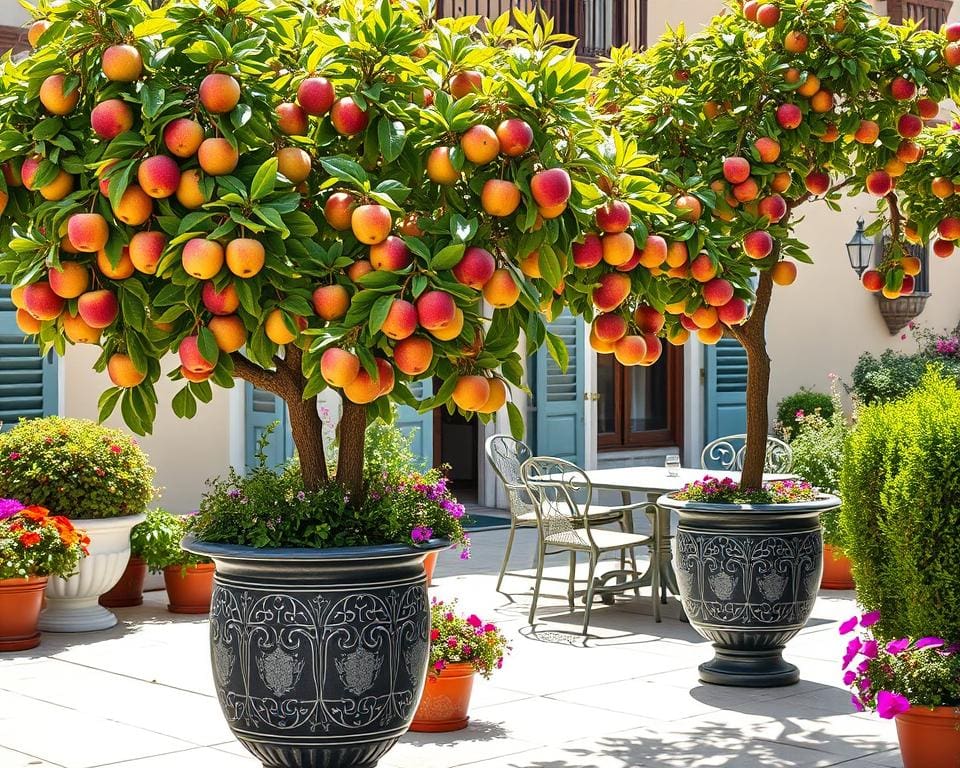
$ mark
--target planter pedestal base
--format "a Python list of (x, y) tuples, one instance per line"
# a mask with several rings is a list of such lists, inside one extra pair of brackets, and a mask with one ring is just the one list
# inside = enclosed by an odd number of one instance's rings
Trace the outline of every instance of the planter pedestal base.
[(39, 631), (29, 636), (14, 638), (9, 638), (0, 640), (0, 652), (7, 652), (28, 650), (36, 647), (40, 644), (41, 636)]
[(704, 683), (729, 686), (766, 688), (793, 685), (800, 681), (798, 667), (782, 659), (781, 650), (739, 652), (734, 650), (715, 648), (715, 658), (699, 666), (699, 679)]
[(118, 621), (116, 615), (98, 604), (98, 596), (87, 598), (71, 598), (63, 601), (48, 594), (46, 598), (46, 607), (41, 614), (38, 627), (45, 632), (84, 632), (108, 629), (116, 625)]

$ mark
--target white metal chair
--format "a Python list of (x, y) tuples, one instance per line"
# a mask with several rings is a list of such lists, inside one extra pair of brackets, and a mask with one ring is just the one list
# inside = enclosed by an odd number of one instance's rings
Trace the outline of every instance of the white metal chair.
[[(488, 461), (501, 481), (507, 493), (511, 525), (497, 583), (496, 590), (501, 593), (502, 582), (507, 570), (517, 528), (535, 528), (539, 525), (533, 503), (521, 478), (520, 471), (521, 466), (532, 454), (528, 446), (523, 442), (505, 434), (498, 434), (488, 438), (485, 444), (485, 452)], [(619, 522), (623, 531), (629, 529), (624, 520), (625, 511), (621, 508), (615, 508), (595, 506), (590, 514), (591, 523), (598, 525)], [(519, 578), (535, 578), (526, 574), (513, 573), (509, 574)], [(571, 583), (569, 590), (573, 588)]]
[[(746, 449), (746, 434), (738, 434), (718, 438), (707, 444), (701, 454), (701, 468), (706, 469), (742, 471)], [(767, 436), (764, 472), (785, 474), (791, 471), (793, 462), (792, 450), (788, 444), (778, 438)]]
[[(552, 457), (533, 457), (524, 462), (521, 467), (521, 476), (537, 515), (539, 539), (537, 577), (528, 621), (533, 625), (543, 576), (544, 558), (548, 547), (569, 551), (571, 569), (568, 602), (573, 609), (572, 587), (577, 552), (586, 552), (589, 558), (585, 611), (582, 634), (587, 634), (596, 584), (595, 571), (601, 554), (612, 551), (620, 551), (622, 563), (629, 551), (636, 572), (636, 562), (633, 558), (633, 549), (639, 546), (654, 547), (659, 539), (655, 515), (653, 536), (595, 528), (590, 511), (593, 499), (593, 488), (584, 471), (572, 463)], [(655, 620), (660, 622), (659, 569), (654, 567), (652, 574), (652, 601)], [(649, 506), (646, 502), (617, 508), (630, 513), (636, 508)]]

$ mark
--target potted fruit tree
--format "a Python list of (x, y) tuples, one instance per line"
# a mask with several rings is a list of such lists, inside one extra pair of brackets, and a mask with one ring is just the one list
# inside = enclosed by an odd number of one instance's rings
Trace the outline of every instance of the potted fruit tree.
[[(580, 312), (594, 300), (612, 308), (643, 292), (647, 277), (631, 268), (654, 215), (669, 219), (668, 199), (634, 143), (604, 134), (586, 103), (590, 68), (528, 13), (478, 26), (475, 18), (436, 21), (426, 0), (362, 0), (356, 3), (224, 2), (213, 8), (182, 0), (150, 5), (138, 0), (116, 7), (82, 0), (43, 8), (32, 54), (3, 64), (0, 158), (4, 168), (0, 277), (11, 284), (21, 327), (58, 352), (68, 343), (96, 343), (103, 351), (96, 365), (114, 383), (100, 399), (103, 417), (117, 407), (133, 430), (150, 429), (165, 354), (177, 353), (170, 375), (182, 384), (172, 408), (186, 418), (219, 387), (243, 379), (284, 399), (298, 456), (297, 469), (234, 478), (210, 492), (187, 549), (217, 561), (210, 631), (216, 678), (224, 713), (246, 746), (266, 765), (372, 765), (408, 727), (425, 678), (429, 623), (422, 560), (460, 525), (438, 489), (404, 488), (431, 501), (382, 516), (383, 497), (363, 475), (365, 428), (377, 415), (389, 420), (391, 401), (423, 410), (446, 406), (488, 420), (505, 405), (516, 432), (523, 423), (506, 385), (520, 385), (525, 354), (545, 344), (563, 367), (567, 352), (543, 321), (567, 306)], [(571, 249), (603, 207), (611, 237), (591, 267), (575, 265)], [(328, 388), (341, 403), (336, 464), (325, 457), (317, 395)], [(634, 364), (656, 360), (660, 342), (634, 329), (622, 346), (622, 360)], [(426, 377), (443, 381), (434, 395), (419, 403), (409, 385)]]
[(82, 558), (86, 556), (89, 541), (83, 531), (76, 529), (66, 517), (51, 516), (47, 510), (39, 506), (24, 507), (18, 500), (2, 498), (0, 502), (0, 651), (17, 651), (33, 648), (40, 643), (40, 634), (37, 630), (44, 589), (50, 576), (65, 578), (73, 574)]
[[(693, 335), (706, 345), (730, 335), (743, 346), (748, 360), (746, 445), (740, 487), (750, 492), (761, 490), (767, 448), (770, 363), (765, 334), (766, 316), (776, 287), (793, 283), (799, 263), (811, 261), (806, 246), (794, 236), (801, 211), (820, 201), (837, 211), (842, 192), (871, 195), (877, 200), (876, 217), (867, 234), (890, 231), (877, 267), (864, 272), (863, 287), (891, 298), (910, 293), (921, 264), (904, 247), (943, 225), (935, 251), (946, 257), (960, 231), (960, 219), (950, 220), (955, 203), (945, 199), (949, 178), (939, 180), (931, 195), (931, 180), (960, 170), (933, 145), (946, 131), (926, 125), (939, 115), (939, 102), (960, 84), (960, 26), (937, 32), (889, 23), (865, 3), (824, 0), (747, 1), (718, 16), (693, 36), (676, 29), (642, 52), (615, 49), (600, 73), (593, 101), (609, 123), (655, 158), (654, 166), (675, 190), (676, 222), (665, 224), (649, 237), (638, 268), (648, 274), (644, 300), (654, 308), (642, 313), (675, 344)], [(813, 519), (831, 506), (823, 500), (743, 509), (742, 525), (735, 525), (721, 504), (663, 499), (680, 512), (678, 543), (691, 546), (690, 557), (679, 556), (682, 600), (693, 620), (700, 606), (716, 601), (720, 614), (696, 627), (715, 641), (733, 627), (741, 640), (727, 657), (726, 673), (701, 667), (703, 679), (737, 685), (771, 685), (797, 681), (797, 672), (778, 661), (783, 642), (808, 615), (819, 581), (821, 543)], [(785, 585), (792, 609), (759, 592), (759, 575), (778, 567), (783, 549), (802, 553), (785, 568), (803, 578)], [(599, 352), (615, 351), (624, 313), (617, 320), (597, 316), (590, 336)], [(704, 551), (720, 544), (720, 534), (729, 535), (706, 571), (700, 567)], [(720, 591), (688, 594), (713, 579)], [(712, 530), (696, 541), (694, 531), (712, 521)], [(762, 649), (750, 642), (757, 630), (767, 639)], [(808, 554), (817, 566), (807, 569)], [(730, 569), (744, 575), (732, 580)]]
[(40, 619), (40, 628), (47, 631), (72, 632), (106, 629), (117, 623), (116, 616), (98, 603), (98, 598), (114, 586), (120, 578), (130, 556), (130, 531), (143, 517), (143, 510), (153, 494), (152, 480), (153, 472), (144, 453), (130, 436), (119, 430), (109, 429), (84, 420), (49, 417), (22, 422), (0, 436), (0, 496), (17, 498), (50, 510), (51, 514), (68, 518), (89, 537), (89, 556), (82, 560), (76, 573), (50, 577), (46, 587), (46, 607)]
[[(870, 616), (858, 621), (871, 636), (852, 638), (846, 660), (848, 682), (858, 686), (855, 704), (876, 708), (882, 717), (895, 717), (906, 768), (945, 768), (954, 764), (960, 751), (960, 660), (960, 596), (956, 583), (956, 565), (960, 560), (960, 494), (954, 470), (960, 432), (960, 394), (955, 380), (931, 370), (912, 393), (900, 400), (863, 407), (844, 456), (840, 486), (844, 499), (841, 522), (857, 585), (857, 599)], [(851, 632), (859, 623), (853, 618), (843, 629)]]
[(147, 512), (145, 520), (135, 530), (141, 554), (150, 571), (156, 573), (162, 571), (169, 600), (168, 610), (175, 613), (209, 613), (213, 587), (214, 565), (208, 558), (192, 554), (182, 549), (181, 542), (189, 529), (190, 517), (175, 515), (163, 509), (155, 509)]
[(468, 711), (475, 675), (478, 673), (487, 679), (502, 666), (504, 657), (509, 650), (505, 636), (494, 624), (484, 621), (474, 614), (467, 616), (457, 614), (456, 600), (448, 603), (434, 599), (431, 605), (430, 660), (427, 680), (410, 729), (419, 732), (447, 732), (466, 728), (469, 720)]

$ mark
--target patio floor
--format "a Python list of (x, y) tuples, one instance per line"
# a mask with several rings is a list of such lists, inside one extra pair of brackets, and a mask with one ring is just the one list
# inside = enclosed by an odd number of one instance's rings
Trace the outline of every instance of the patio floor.
[[(476, 681), (469, 728), (455, 734), (409, 734), (381, 761), (381, 768), (639, 768), (645, 766), (771, 768), (844, 765), (853, 768), (900, 767), (894, 726), (873, 716), (852, 714), (848, 694), (840, 685), (839, 659), (845, 644), (836, 626), (855, 611), (852, 593), (822, 593), (807, 629), (789, 646), (787, 657), (801, 668), (802, 682), (792, 687), (763, 690), (731, 689), (698, 684), (695, 667), (710, 656), (710, 646), (687, 625), (669, 617), (658, 625), (635, 605), (595, 606), (591, 622), (592, 637), (584, 643), (579, 633), (582, 612), (568, 613), (563, 600), (543, 600), (534, 633), (525, 623), (532, 581), (508, 578), (504, 587), (516, 591), (515, 603), (493, 591), (506, 530), (475, 533), (473, 559), (463, 563), (450, 553), (441, 554), (432, 594), (445, 599), (459, 597), (462, 607), (503, 624), (514, 648), (502, 671), (490, 681)], [(260, 765), (231, 737), (216, 703), (208, 660), (206, 619), (167, 613), (164, 592), (152, 592), (140, 608), (118, 610), (121, 625), (109, 631), (86, 634), (48, 634), (35, 651), (0, 658), (0, 767), (5, 768), (95, 768), (255, 768)], [(535, 533), (520, 531), (512, 567), (530, 566)], [(556, 575), (565, 575), (565, 558), (557, 558)]]

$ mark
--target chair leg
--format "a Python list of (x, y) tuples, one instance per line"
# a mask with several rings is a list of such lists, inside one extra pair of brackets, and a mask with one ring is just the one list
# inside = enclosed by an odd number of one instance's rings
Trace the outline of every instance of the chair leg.
[(545, 556), (545, 542), (540, 538), (537, 551), (538, 557), (537, 571), (533, 597), (529, 614), (528, 621), (530, 625), (534, 625), (534, 618), (540, 592)]
[(576, 557), (576, 550), (569, 550), (569, 564), (568, 587), (567, 594), (568, 600), (568, 604), (571, 610), (574, 608), (575, 596)]
[(496, 587), (496, 591), (502, 593), (501, 587), (503, 579), (507, 569), (516, 531), (516, 520), (511, 516), (511, 525), (505, 551), (500, 570)]
[[(626, 551), (621, 549), (620, 560), (620, 570), (625, 572), (626, 568)], [(628, 527), (625, 518), (621, 517), (619, 521), (621, 532), (628, 533)]]
[(583, 636), (587, 634), (588, 630), (594, 592), (594, 575), (598, 558), (596, 551), (591, 551), (590, 556), (587, 589), (584, 620), (582, 631)]
[(661, 579), (660, 544), (660, 519), (659, 512), (653, 516), (653, 524), (654, 544), (656, 551), (655, 560), (652, 561), (651, 598), (654, 618), (656, 623), (662, 622), (661, 615), (660, 584)]

